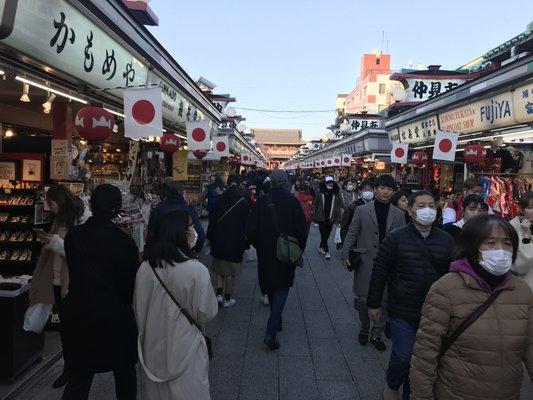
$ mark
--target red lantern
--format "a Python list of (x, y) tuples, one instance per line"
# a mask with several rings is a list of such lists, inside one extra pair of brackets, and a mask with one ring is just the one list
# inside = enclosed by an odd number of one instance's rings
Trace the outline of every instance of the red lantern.
[(79, 110), (75, 118), (75, 128), (81, 137), (90, 141), (102, 141), (107, 139), (110, 135), (112, 131), (114, 123), (114, 118), (112, 114), (103, 108), (88, 106)]
[(177, 151), (181, 143), (181, 139), (176, 135), (172, 133), (164, 133), (160, 140), (160, 147), (163, 152), (168, 153), (173, 153)]
[(197, 151), (193, 151), (193, 154), (196, 158), (201, 160), (202, 159), (207, 155), (208, 151), (204, 150), (195, 150)]
[(481, 145), (470, 145), (465, 147), (464, 154), (464, 160), (466, 164), (480, 163), (484, 162), (487, 155), (487, 150)]
[(428, 154), (424, 151), (418, 151), (414, 153), (412, 157), (412, 163), (419, 166), (423, 166), (427, 164), (428, 158)]

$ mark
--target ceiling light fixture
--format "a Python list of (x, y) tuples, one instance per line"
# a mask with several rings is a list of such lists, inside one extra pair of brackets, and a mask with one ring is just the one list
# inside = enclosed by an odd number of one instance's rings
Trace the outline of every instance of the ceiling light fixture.
[(20, 101), (26, 103), (30, 102), (29, 93), (29, 84), (27, 83), (23, 83), (23, 87), (22, 96), (20, 97)]
[(88, 102), (87, 101), (80, 98), (52, 88), (34, 81), (28, 79), (17, 75), (15, 79), (21, 82), (26, 83), (32, 86), (34, 86), (55, 94), (83, 104), (88, 104)]
[(52, 106), (52, 103), (56, 97), (56, 94), (52, 93), (47, 97), (47, 98), (46, 102), (42, 104), (43, 108), (43, 112), (46, 114), (49, 114), (51, 110)]

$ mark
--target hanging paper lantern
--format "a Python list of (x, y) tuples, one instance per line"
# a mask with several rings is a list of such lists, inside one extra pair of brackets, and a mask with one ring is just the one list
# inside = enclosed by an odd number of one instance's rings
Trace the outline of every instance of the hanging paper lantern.
[(176, 135), (172, 133), (164, 133), (160, 140), (160, 147), (163, 152), (168, 153), (173, 153), (177, 151), (178, 150), (181, 143), (181, 139)]
[(484, 162), (487, 155), (487, 150), (481, 145), (470, 145), (465, 148), (464, 153), (464, 159), (465, 163), (469, 164), (480, 163)]
[(88, 106), (79, 110), (75, 117), (75, 128), (76, 130), (82, 138), (91, 141), (102, 141), (108, 139), (111, 133), (114, 123), (114, 116), (104, 108)]
[(193, 154), (196, 158), (201, 160), (202, 159), (207, 155), (208, 151), (204, 150), (195, 150), (197, 151), (193, 151)]
[(414, 153), (412, 157), (412, 163), (419, 166), (423, 166), (427, 164), (428, 158), (428, 154), (424, 151), (418, 151)]

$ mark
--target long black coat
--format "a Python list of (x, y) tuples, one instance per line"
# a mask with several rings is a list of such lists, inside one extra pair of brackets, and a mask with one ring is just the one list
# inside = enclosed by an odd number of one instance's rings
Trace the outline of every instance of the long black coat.
[(136, 273), (139, 265), (139, 253), (134, 240), (108, 220), (92, 217), (84, 224), (71, 228), (65, 239), (65, 251), (70, 275), (69, 292), (62, 305), (62, 320), (64, 351), (64, 357), (70, 368), (75, 371), (99, 373), (109, 371), (136, 364), (137, 360), (137, 328), (132, 304)]
[[(382, 243), (374, 262), (367, 300), (369, 308), (380, 308), (382, 303), (382, 297), (386, 284), (388, 292), (388, 314), (393, 318), (414, 321), (420, 320), (422, 306), (432, 284), (448, 273), (453, 257), (455, 243), (452, 237), (437, 227), (433, 226), (429, 235), (425, 240), (411, 222), (410, 224), (391, 232)], [(429, 258), (423, 248), (421, 241), (425, 243), (431, 258)]]
[[(210, 216), (207, 237), (210, 242), (211, 254), (214, 258), (225, 261), (234, 262), (242, 262), (243, 256), (246, 249), (249, 245), (245, 233), (246, 225), (249, 213), (249, 206), (248, 201), (240, 196), (235, 197), (230, 189), (218, 197), (215, 206), (215, 212)], [(233, 205), (236, 206), (230, 210)]]
[(251, 211), (247, 226), (247, 238), (257, 250), (259, 279), (263, 287), (268, 291), (274, 291), (278, 289), (285, 290), (289, 289), (294, 283), (295, 267), (279, 262), (276, 257), (276, 242), (278, 235), (274, 225), (268, 203), (268, 198), (270, 195), (274, 203), (277, 217), (282, 232), (297, 238), (301, 248), (305, 249), (307, 238), (307, 224), (300, 202), (293, 196), (283, 189), (273, 188), (269, 192), (269, 196), (266, 195), (259, 198)]

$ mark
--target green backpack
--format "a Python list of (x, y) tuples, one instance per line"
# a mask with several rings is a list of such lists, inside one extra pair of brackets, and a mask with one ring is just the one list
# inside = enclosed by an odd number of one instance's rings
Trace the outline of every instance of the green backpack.
[(268, 198), (268, 206), (270, 210), (273, 222), (278, 235), (276, 242), (276, 259), (282, 263), (294, 266), (298, 264), (302, 258), (303, 252), (300, 246), (299, 241), (296, 237), (280, 232), (280, 230), (277, 215), (275, 209), (275, 205), (269, 195)]

